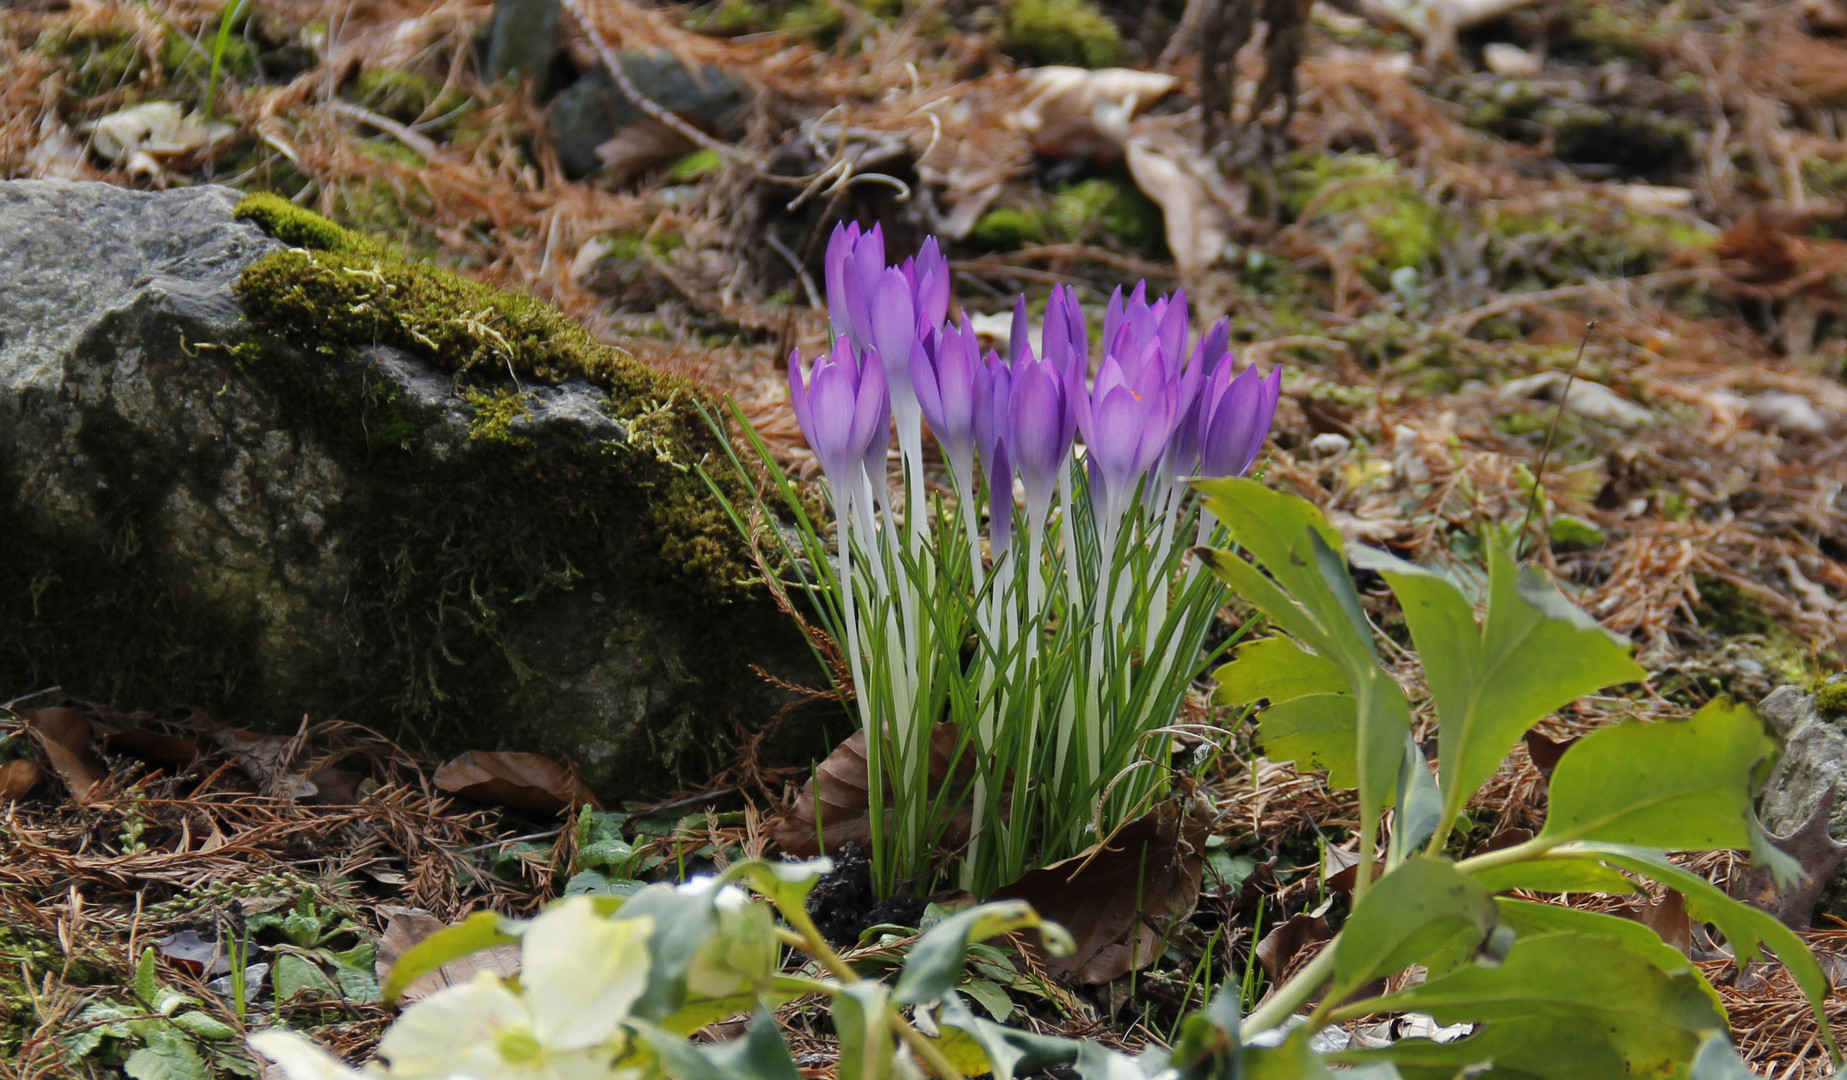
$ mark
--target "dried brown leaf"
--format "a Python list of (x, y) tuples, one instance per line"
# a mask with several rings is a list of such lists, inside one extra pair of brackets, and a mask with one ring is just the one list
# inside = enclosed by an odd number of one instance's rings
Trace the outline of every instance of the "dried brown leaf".
[[(810, 858), (850, 843), (871, 848), (870, 783), (864, 728), (848, 736), (816, 768), (814, 777), (770, 830), (771, 839), (786, 853), (799, 858)], [(929, 774), (932, 787), (948, 781), (960, 736), (957, 725), (945, 722), (932, 729)], [(965, 809), (946, 828), (943, 843), (952, 850), (966, 842), (969, 824)], [(966, 763), (956, 770), (958, 779), (965, 781), (971, 770)]]
[(440, 790), (476, 801), (542, 813), (557, 813), (587, 804), (600, 809), (600, 804), (571, 768), (554, 760), (537, 754), (505, 751), (494, 752), (468, 751), (446, 763), (431, 778)]
[(18, 759), (0, 766), (0, 801), (12, 802), (24, 797), (36, 788), (43, 778), (43, 770), (36, 762), (29, 759)]
[(86, 803), (108, 774), (107, 766), (89, 749), (92, 732), (88, 719), (79, 710), (66, 707), (53, 707), (36, 710), (27, 716), (27, 728), (39, 745), (49, 763), (79, 803)]
[[(517, 945), (499, 945), (455, 960), (414, 980), (403, 990), (400, 1000), (406, 1005), (446, 987), (468, 982), (480, 971), (489, 971), (501, 977), (514, 977), (520, 972), (520, 953)], [(387, 979), (390, 969), (408, 950), (445, 926), (442, 920), (423, 909), (387, 906), (380, 909), (387, 915), (387, 923), (379, 941), (376, 957), (376, 976), (382, 983)]]
[(1096, 985), (1149, 965), (1158, 957), (1163, 936), (1193, 912), (1201, 884), (1209, 822), (1188, 812), (1184, 803), (1170, 801), (1119, 828), (1109, 839), (1081, 854), (1026, 874), (990, 898), (1027, 900), (1043, 916), (1070, 931), (1076, 947), (1069, 956), (1051, 957), (1029, 938), (1029, 945), (1048, 970), (1083, 984)]
[(1796, 860), (1805, 873), (1804, 879), (1789, 889), (1779, 888), (1769, 866), (1753, 866), (1741, 885), (1741, 899), (1772, 914), (1785, 924), (1799, 931), (1808, 931), (1825, 886), (1847, 855), (1847, 845), (1836, 841), (1830, 833), (1830, 823), (1837, 794), (1836, 786), (1829, 785), (1806, 820), (1786, 835), (1767, 835), (1771, 844)]
[(1330, 941), (1333, 935), (1323, 915), (1302, 912), (1270, 930), (1258, 943), (1255, 949), (1255, 955), (1273, 983), (1280, 983), (1289, 972), (1299, 967), (1302, 960), (1307, 958), (1312, 947)]

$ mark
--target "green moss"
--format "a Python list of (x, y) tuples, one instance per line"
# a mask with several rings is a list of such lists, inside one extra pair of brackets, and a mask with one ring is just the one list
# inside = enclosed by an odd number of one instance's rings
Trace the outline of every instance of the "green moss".
[(1033, 211), (1014, 207), (1001, 207), (990, 210), (976, 224), (967, 238), (968, 244), (975, 249), (989, 251), (1012, 251), (1026, 245), (1043, 242), (1046, 234), (1045, 224), (1041, 217)]
[(464, 389), (464, 398), (475, 411), (470, 427), (470, 438), (475, 439), (509, 443), (513, 445), (531, 445), (531, 439), (513, 432), (512, 427), (515, 421), (532, 416), (527, 393), (516, 388), (505, 387), (490, 389), (471, 387)]
[(235, 212), (295, 247), (266, 256), (241, 274), (235, 291), (253, 317), (327, 346), (396, 345), (458, 375), (498, 379), (503, 371), (520, 378), (554, 385), (580, 377), (608, 392), (607, 412), (629, 427), (628, 452), (607, 461), (609, 483), (648, 489), (648, 518), (668, 559), (682, 567), (683, 576), (713, 597), (731, 597), (750, 575), (726, 518), (692, 467), (722, 451), (698, 410), (716, 403), (692, 381), (653, 370), (623, 350), (597, 342), (583, 327), (550, 305), (396, 255), (380, 243), (341, 228), (274, 195), (250, 195)]
[(1730, 581), (1702, 574), (1695, 574), (1694, 583), (1699, 596), (1697, 611), (1706, 630), (1727, 638), (1745, 635), (1772, 635), (1782, 631), (1779, 622), (1745, 591)]
[(1165, 250), (1164, 220), (1160, 208), (1130, 182), (1115, 178), (1093, 177), (1054, 192), (1048, 217), (1053, 232), (1068, 243), (1090, 241), (1099, 230), (1145, 255), (1158, 258)]
[(1072, 65), (1093, 68), (1111, 67), (1119, 62), (1121, 43), (1120, 32), (1102, 10), (1089, 0), (1010, 0), (1005, 9), (1005, 32), (1000, 46), (1005, 53), (1027, 63), (1045, 65)]
[(1814, 696), (1818, 714), (1822, 719), (1839, 724), (1847, 721), (1847, 679), (1837, 677), (1826, 682), (1816, 689)]
[(1812, 195), (1824, 198), (1836, 198), (1847, 197), (1847, 158), (1837, 159), (1812, 158), (1803, 162), (1802, 171), (1805, 186)]
[(1298, 155), (1281, 178), (1283, 208), (1298, 220), (1305, 215), (1313, 219), (1349, 215), (1363, 219), (1374, 242), (1369, 256), (1362, 260), (1362, 269), (1388, 272), (1403, 267), (1424, 267), (1434, 259), (1453, 227), (1443, 208), (1427, 199), (1415, 183), (1389, 159), (1369, 154), (1347, 154), (1338, 156)]

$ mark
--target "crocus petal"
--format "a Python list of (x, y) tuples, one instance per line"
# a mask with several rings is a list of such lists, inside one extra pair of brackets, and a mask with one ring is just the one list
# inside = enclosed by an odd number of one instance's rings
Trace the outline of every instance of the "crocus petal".
[(788, 367), (788, 382), (791, 404), (801, 428), (806, 435), (813, 431), (813, 421), (804, 380), (800, 350), (796, 349), (790, 355)]
[(1022, 362), (1022, 358), (1030, 355), (1031, 350), (1029, 333), (1030, 329), (1024, 295), (1020, 295), (1013, 310), (1008, 343), (1008, 358), (1010, 363), (1016, 366)]
[(889, 441), (890, 400), (885, 371), (876, 350), (869, 350), (856, 391), (856, 400), (851, 414), (849, 444), (852, 453), (864, 454), (876, 447), (881, 459)]
[(950, 347), (950, 338), (938, 330), (924, 340), (914, 341), (908, 359), (910, 381), (923, 416), (939, 440), (943, 439), (948, 425), (942, 393), (941, 380), (946, 361), (944, 354)]
[(860, 235), (859, 225), (855, 223), (837, 224), (830, 237), (824, 261), (824, 275), (829, 315), (836, 333), (856, 337), (847, 289), (847, 262)]
[(908, 363), (911, 345), (916, 339), (915, 313), (910, 286), (899, 269), (887, 269), (879, 276), (873, 295), (870, 345), (885, 359), (887, 376), (894, 382), (906, 376), (904, 368)]

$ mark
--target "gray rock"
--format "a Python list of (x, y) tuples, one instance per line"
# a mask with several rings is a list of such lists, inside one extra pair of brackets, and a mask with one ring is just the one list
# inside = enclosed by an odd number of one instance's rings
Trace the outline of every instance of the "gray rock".
[(489, 34), (485, 66), (490, 79), (530, 78), (534, 96), (542, 98), (547, 92), (552, 61), (558, 45), (557, 29), (560, 6), (559, 0), (497, 0)]
[[(1786, 834), (1798, 828), (1814, 811), (1830, 785), (1847, 794), (1847, 733), (1818, 717), (1813, 697), (1792, 686), (1783, 687), (1772, 693), (1757, 707), (1769, 726), (1784, 741), (1784, 751), (1761, 796), (1759, 817), (1771, 833)], [(1847, 838), (1847, 798), (1837, 800), (1830, 822), (1830, 834), (1837, 839)]]
[[(596, 150), (632, 126), (654, 123), (601, 65), (560, 93), (548, 111), (547, 124), (566, 176), (576, 179), (597, 171), (604, 163)], [(724, 133), (736, 120), (750, 97), (749, 87), (733, 75), (711, 64), (692, 71), (665, 50), (624, 54), (617, 59), (631, 83), (654, 104), (705, 131)]]
[(507, 427), (514, 440), (475, 439), (476, 412), (452, 376), (392, 347), (343, 348), (281, 337), (247, 320), (231, 288), (244, 268), (281, 245), (231, 215), (239, 194), (212, 186), (156, 194), (59, 181), (0, 182), (0, 498), (8, 510), (0, 541), (0, 684), (15, 694), (52, 685), (129, 708), (198, 703), (231, 723), (262, 727), (339, 713), (439, 754), (465, 747), (570, 754), (602, 793), (631, 797), (707, 776), (731, 751), (732, 720), (758, 725), (786, 701), (747, 666), (813, 682), (812, 660), (787, 621), (765, 601), (714, 602), (683, 583), (645, 527), (648, 491), (609, 483), (611, 457), (641, 452), (598, 388), (581, 381), (525, 388), (527, 413)]

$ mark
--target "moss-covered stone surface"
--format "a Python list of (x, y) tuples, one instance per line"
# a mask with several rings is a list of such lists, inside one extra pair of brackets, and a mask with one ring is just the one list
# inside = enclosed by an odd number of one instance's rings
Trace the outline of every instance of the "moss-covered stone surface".
[[(235, 200), (219, 188), (169, 198), (81, 184), (0, 185), (0, 215), (29, 229), (47, 213), (126, 231), (135, 250), (105, 249), (73, 274), (116, 275), (114, 297), (88, 282), (45, 283), (42, 308), (74, 323), (66, 343), (3, 336), (5, 493), (14, 509), (0, 569), (1, 677), (15, 687), (51, 686), (136, 708), (195, 702), (238, 724), (295, 723), (304, 712), (367, 721), (430, 751), (501, 747), (572, 755), (597, 787), (630, 795), (704, 777), (730, 753), (733, 723), (760, 724), (782, 703), (748, 665), (805, 676), (809, 659), (784, 618), (746, 584), (751, 569), (699, 467), (728, 479), (722, 445), (698, 411), (713, 404), (699, 387), (598, 342), (551, 307), (415, 261), (275, 199)], [(192, 263), (145, 275), (146, 260), (163, 252), (194, 252)], [(33, 319), (34, 295), (0, 319)]]

